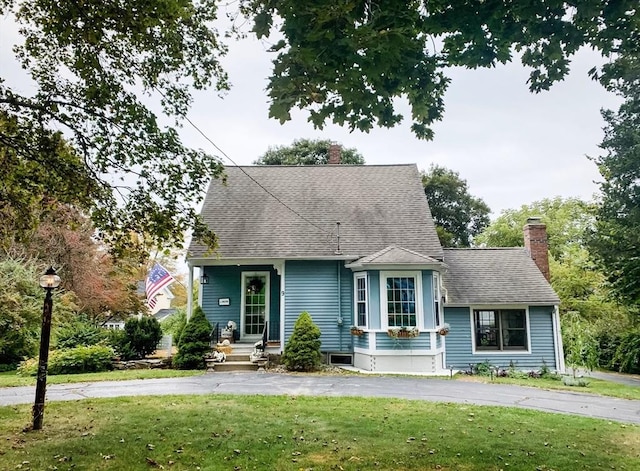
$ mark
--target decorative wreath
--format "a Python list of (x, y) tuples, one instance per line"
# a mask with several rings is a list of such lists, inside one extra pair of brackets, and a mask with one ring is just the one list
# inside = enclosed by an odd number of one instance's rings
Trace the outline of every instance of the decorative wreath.
[(249, 281), (248, 288), (249, 291), (254, 294), (259, 293), (262, 289), (264, 285), (263, 281), (259, 278), (255, 277)]

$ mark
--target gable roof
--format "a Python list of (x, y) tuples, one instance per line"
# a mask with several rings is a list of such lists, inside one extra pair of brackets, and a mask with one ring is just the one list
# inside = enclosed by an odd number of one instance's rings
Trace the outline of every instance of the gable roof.
[[(271, 258), (335, 258), (353, 260), (376, 252), (391, 245), (398, 245), (433, 258), (442, 259), (443, 253), (435, 229), (416, 165), (355, 166), (347, 165), (226, 167), (226, 185), (218, 179), (211, 181), (201, 212), (203, 219), (218, 236), (219, 248), (217, 253), (208, 256), (206, 247), (194, 241), (190, 244), (188, 258), (192, 260)], [(340, 252), (337, 251), (336, 222), (340, 222)]]
[(162, 322), (163, 321), (177, 312), (177, 308), (164, 308), (166, 309), (161, 309), (156, 312), (153, 316), (154, 317), (160, 322)]
[(556, 305), (561, 301), (524, 248), (488, 248), (474, 249), (444, 249), (446, 264), (448, 268), (442, 277), (447, 293), (447, 305), (465, 305), (476, 304), (480, 305), (517, 304)]
[(392, 265), (404, 265), (440, 267), (443, 265), (441, 261), (425, 255), (397, 246), (389, 246), (380, 251), (357, 260), (346, 265), (347, 268), (358, 268), (368, 266), (377, 266), (382, 267)]

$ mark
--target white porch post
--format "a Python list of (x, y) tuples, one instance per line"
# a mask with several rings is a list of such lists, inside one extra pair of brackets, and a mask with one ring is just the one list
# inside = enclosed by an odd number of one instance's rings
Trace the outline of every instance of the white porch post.
[(555, 346), (556, 360), (556, 368), (558, 372), (563, 373), (565, 372), (565, 368), (564, 353), (562, 337), (561, 332), (561, 326), (558, 306), (556, 305), (552, 314), (552, 322), (554, 333)]
[(193, 274), (194, 272), (192, 264), (188, 262), (188, 266), (189, 272), (188, 270), (187, 289), (187, 307), (186, 318), (188, 322), (190, 318), (193, 310)]
[(285, 289), (285, 265), (287, 261), (283, 260), (279, 263), (273, 265), (277, 273), (281, 277), (280, 282), (280, 353), (284, 352), (285, 339), (284, 334), (285, 336), (285, 298), (286, 294)]

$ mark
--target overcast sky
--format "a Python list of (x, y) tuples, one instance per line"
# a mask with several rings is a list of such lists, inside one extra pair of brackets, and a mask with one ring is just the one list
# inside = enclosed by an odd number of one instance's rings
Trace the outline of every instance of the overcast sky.
[[(375, 129), (369, 134), (329, 125), (323, 130), (316, 130), (307, 121), (305, 112), (294, 112), (293, 120), (283, 125), (268, 118), (266, 87), (271, 58), (265, 51), (268, 46), (253, 38), (230, 44), (230, 52), (224, 60), (233, 88), (223, 99), (213, 91), (198, 93), (189, 118), (237, 164), (246, 166), (261, 156), (270, 146), (287, 145), (297, 138), (329, 139), (359, 150), (369, 164), (415, 163), (424, 171), (433, 163), (455, 170), (468, 182), (471, 193), (485, 200), (495, 216), (505, 209), (518, 207), (546, 197), (574, 196), (590, 200), (598, 188), (594, 183), (599, 177), (596, 167), (586, 156), (598, 156), (603, 124), (599, 109), (616, 108), (619, 100), (587, 77), (587, 70), (598, 62), (598, 56), (585, 49), (573, 61), (571, 75), (563, 82), (555, 85), (551, 91), (535, 95), (529, 92), (526, 83), (528, 72), (518, 63), (486, 70), (451, 70), (447, 73), (452, 79), (445, 101), (446, 110), (443, 121), (435, 125), (435, 139), (430, 142), (418, 140), (409, 130), (410, 122), (405, 122), (393, 129)], [(23, 75), (16, 71), (10, 47), (17, 37), (15, 26), (5, 17), (0, 23), (0, 64), (3, 76), (22, 85)], [(180, 131), (186, 144), (217, 154), (216, 150), (188, 124)]]
[[(315, 130), (304, 112), (293, 113), (293, 120), (283, 125), (268, 118), (268, 107), (265, 89), (271, 60), (265, 46), (257, 41), (248, 39), (233, 45), (224, 62), (230, 74), (233, 89), (221, 100), (212, 93), (199, 94), (190, 117), (237, 165), (250, 164), (271, 146), (288, 145), (296, 138), (329, 139), (359, 150), (369, 164), (415, 163), (424, 171), (433, 163), (455, 170), (468, 182), (471, 193), (485, 200), (496, 216), (505, 209), (518, 207), (546, 197), (574, 196), (590, 200), (598, 188), (594, 183), (599, 177), (596, 167), (586, 156), (596, 156), (603, 136), (600, 108), (616, 108), (619, 99), (588, 78), (587, 71), (599, 61), (598, 56), (587, 50), (582, 51), (573, 62), (571, 75), (548, 92), (536, 95), (529, 92), (526, 83), (529, 74), (519, 63), (492, 69), (472, 70), (455, 69), (448, 72), (453, 81), (445, 98), (446, 109), (443, 121), (435, 126), (435, 139), (430, 142), (418, 140), (410, 131), (408, 121), (393, 129), (376, 129), (368, 134), (331, 125), (322, 130)], [(192, 130), (185, 128), (182, 136), (192, 145), (210, 151), (212, 146)]]

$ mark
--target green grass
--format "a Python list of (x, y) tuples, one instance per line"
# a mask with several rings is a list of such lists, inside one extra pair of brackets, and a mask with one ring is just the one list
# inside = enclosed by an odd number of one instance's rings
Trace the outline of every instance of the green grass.
[(98, 399), (47, 404), (43, 430), (26, 432), (22, 429), (30, 423), (30, 405), (0, 407), (0, 470), (147, 470), (151, 469), (192, 470), (345, 470), (539, 470), (638, 470), (640, 459), (640, 427), (588, 418), (552, 414), (529, 410), (376, 398), (349, 398), (217, 395), (213, 396), (175, 396)]
[(455, 379), (466, 381), (476, 381), (490, 383), (505, 384), (509, 384), (546, 389), (575, 391), (575, 392), (596, 394), (606, 396), (628, 399), (640, 400), (640, 388), (588, 377), (583, 378), (588, 381), (588, 386), (584, 387), (572, 386), (564, 385), (563, 381), (539, 378), (530, 378), (524, 379), (499, 377), (491, 379), (490, 377), (482, 376), (474, 376), (456, 375)]
[[(141, 379), (165, 378), (191, 376), (204, 374), (204, 370), (183, 370), (161, 369), (142, 369), (138, 370), (123, 370), (95, 373), (59, 375), (47, 375), (47, 384), (58, 384), (86, 382), (115, 381)], [(29, 376), (20, 376), (13, 371), (0, 373), (0, 387), (32, 386), (36, 384), (36, 378)]]

